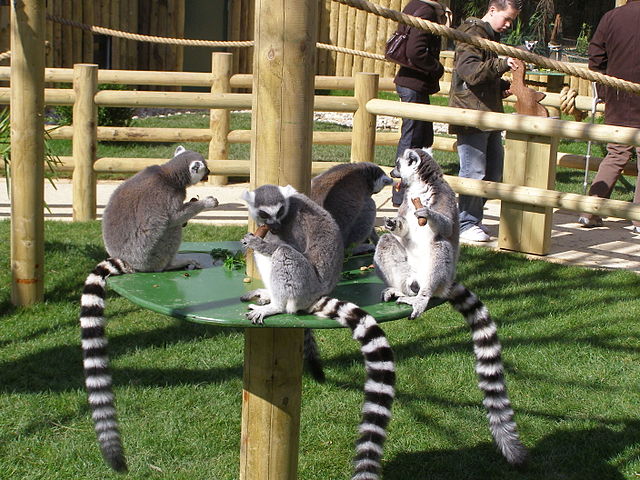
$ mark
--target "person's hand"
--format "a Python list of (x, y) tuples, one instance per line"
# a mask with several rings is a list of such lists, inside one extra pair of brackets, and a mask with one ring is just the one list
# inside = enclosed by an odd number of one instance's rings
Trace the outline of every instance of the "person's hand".
[(506, 98), (513, 94), (514, 93), (510, 90), (512, 89), (507, 89), (502, 91), (502, 98)]
[(518, 69), (519, 67), (519, 66), (515, 58), (509, 57), (507, 59), (507, 63), (511, 70), (514, 71)]

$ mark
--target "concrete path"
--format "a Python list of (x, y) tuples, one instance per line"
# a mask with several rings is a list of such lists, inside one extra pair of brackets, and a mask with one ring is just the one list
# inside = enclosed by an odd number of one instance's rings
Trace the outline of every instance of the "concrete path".
[[(630, 221), (613, 218), (605, 219), (605, 227), (590, 229), (581, 228), (576, 222), (577, 215), (572, 212), (557, 210), (554, 215), (551, 253), (545, 257), (531, 256), (533, 258), (597, 268), (625, 269), (640, 273), (640, 234), (632, 234)], [(219, 187), (203, 184), (189, 188), (187, 197), (212, 195), (218, 199), (220, 204), (216, 210), (202, 213), (192, 221), (219, 224), (247, 224), (247, 209), (241, 198), (242, 191), (248, 188), (247, 182)], [(55, 189), (47, 182), (45, 186), (45, 200), (52, 212), (44, 212), (47, 219), (70, 221), (72, 217), (71, 196), (71, 183), (67, 180), (57, 180)], [(486, 203), (485, 222), (494, 238), (492, 242), (481, 244), (491, 248), (497, 248), (497, 242), (500, 202), (495, 199)], [(378, 208), (378, 225), (382, 224), (382, 217), (396, 215), (390, 200), (390, 189), (385, 189), (374, 197)], [(98, 182), (98, 213), (99, 219), (110, 195), (119, 182)], [(10, 217), (10, 204), (6, 189), (3, 184), (0, 188), (0, 219)]]

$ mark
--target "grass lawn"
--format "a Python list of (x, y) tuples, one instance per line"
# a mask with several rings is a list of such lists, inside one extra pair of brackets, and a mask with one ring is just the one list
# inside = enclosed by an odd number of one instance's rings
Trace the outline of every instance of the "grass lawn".
[[(384, 478), (388, 480), (426, 479), (593, 480), (637, 479), (640, 475), (640, 338), (638, 276), (625, 271), (606, 272), (528, 260), (521, 256), (463, 247), (458, 278), (481, 296), (500, 326), (508, 384), (522, 438), (531, 451), (530, 464), (519, 471), (509, 467), (493, 447), (475, 380), (469, 335), (462, 318), (447, 305), (436, 308), (414, 321), (402, 320), (384, 324), (398, 361), (398, 396), (384, 456)], [(238, 478), (243, 347), (243, 330), (190, 324), (144, 310), (112, 293), (108, 297), (110, 350), (122, 433), (131, 471), (126, 477), (111, 473), (103, 463), (96, 444), (83, 387), (78, 320), (80, 287), (91, 268), (104, 257), (99, 222), (78, 223), (46, 222), (46, 303), (28, 308), (12, 308), (9, 297), (9, 222), (1, 221), (0, 230), (0, 334), (0, 479), (205, 479), (230, 480)], [(319, 331), (317, 335), (326, 366), (327, 383), (318, 385), (306, 374), (303, 380), (303, 394), (299, 478), (306, 480), (348, 479), (362, 396), (363, 369), (358, 347), (345, 329)], [(220, 227), (190, 224), (185, 230), (185, 241), (236, 240), (244, 233), (245, 227)]]

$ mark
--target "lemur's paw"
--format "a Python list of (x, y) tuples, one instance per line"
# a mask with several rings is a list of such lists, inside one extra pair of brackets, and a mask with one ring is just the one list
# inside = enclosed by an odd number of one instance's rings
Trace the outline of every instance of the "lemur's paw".
[(205, 210), (213, 209), (219, 205), (219, 203), (217, 199), (211, 196), (207, 196), (202, 202), (203, 202)]
[(423, 314), (427, 307), (429, 301), (429, 297), (417, 296), (402, 296), (397, 298), (396, 302), (399, 303), (411, 305), (413, 307), (412, 312), (408, 318), (412, 320)]
[(264, 314), (261, 310), (260, 306), (252, 304), (248, 305), (249, 311), (244, 314), (252, 324), (264, 325)]
[(270, 303), (270, 298), (269, 293), (267, 289), (262, 288), (260, 289), (256, 289), (248, 292), (241, 296), (240, 301), (249, 301), (253, 299), (256, 299), (255, 303), (258, 305), (265, 305)]
[(402, 292), (398, 289), (390, 287), (389, 288), (385, 288), (381, 293), (381, 300), (384, 302), (388, 302), (396, 299), (402, 295)]
[(245, 235), (241, 240), (242, 245), (246, 248), (250, 248), (255, 249), (260, 246), (263, 242), (264, 241), (260, 238), (254, 235), (254, 234), (250, 232), (246, 234)]
[(397, 218), (394, 218), (384, 217), (384, 226), (388, 231), (393, 232), (397, 227)]
[(184, 269), (189, 270), (198, 270), (203, 268), (203, 267), (198, 261), (191, 259)]
[(424, 207), (417, 209), (414, 213), (414, 214), (417, 218), (421, 218), (428, 219), (430, 215), (431, 211), (429, 207)]

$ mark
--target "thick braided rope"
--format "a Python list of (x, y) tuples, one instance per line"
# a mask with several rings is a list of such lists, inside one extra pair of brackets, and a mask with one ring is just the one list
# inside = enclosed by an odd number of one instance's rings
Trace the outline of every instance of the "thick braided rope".
[(575, 102), (578, 92), (574, 89), (564, 86), (560, 93), (560, 110), (564, 113), (568, 115), (573, 115), (578, 121), (578, 117), (581, 121), (584, 118), (585, 114), (582, 110), (580, 110), (576, 107)]
[(11, 57), (11, 51), (5, 51), (7, 52), (0, 53), (0, 61), (2, 61)]
[(52, 21), (62, 24), (82, 29), (93, 33), (139, 41), (165, 44), (210, 47), (250, 47), (254, 45), (254, 41), (217, 41), (203, 40), (183, 39), (163, 37), (130, 33), (97, 26), (92, 26), (47, 14), (47, 18)]
[(482, 38), (469, 35), (442, 25), (377, 5), (366, 0), (332, 0), (388, 19), (427, 31), (433, 34), (445, 37), (455, 41), (467, 43), (499, 54), (518, 58), (528, 63), (532, 63), (553, 70), (600, 83), (618, 89), (640, 94), (640, 84), (635, 83), (595, 72), (590, 70), (547, 58), (530, 52)]

